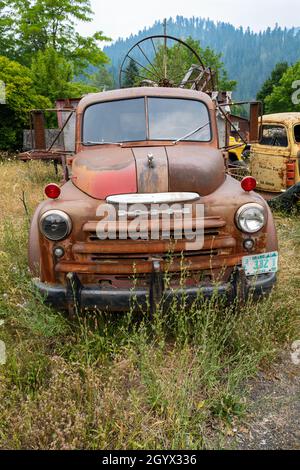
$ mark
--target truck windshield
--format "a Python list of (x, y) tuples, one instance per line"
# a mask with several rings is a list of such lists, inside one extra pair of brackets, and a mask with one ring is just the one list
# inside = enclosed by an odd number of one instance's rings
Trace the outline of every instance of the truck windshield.
[(89, 106), (84, 113), (83, 130), (83, 143), (87, 145), (110, 143), (120, 143), (149, 140), (175, 141), (179, 140), (205, 142), (211, 141), (211, 133), (209, 112), (205, 104), (195, 100), (168, 98), (137, 98), (131, 99), (99, 103)]

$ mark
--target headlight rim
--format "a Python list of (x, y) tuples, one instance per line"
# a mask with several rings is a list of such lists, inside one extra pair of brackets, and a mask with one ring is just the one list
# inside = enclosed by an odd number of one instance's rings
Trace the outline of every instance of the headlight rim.
[[(255, 234), (259, 232), (266, 226), (267, 222), (267, 214), (266, 210), (264, 206), (258, 203), (247, 203), (243, 205), (237, 210), (235, 217), (235, 221), (238, 228), (241, 232), (248, 234)], [(252, 209), (250, 208), (255, 208), (259, 210), (262, 214), (264, 218), (264, 223), (258, 230), (252, 231), (247, 230), (247, 231), (241, 226), (240, 222), (240, 218), (247, 209)]]
[[(40, 217), (39, 224), (39, 228), (42, 235), (48, 240), (54, 242), (59, 242), (64, 240), (69, 236), (71, 232), (73, 227), (71, 218), (70, 217), (67, 213), (61, 210), (48, 210)], [(53, 238), (46, 234), (43, 228), (43, 223), (45, 220), (49, 215), (58, 215), (64, 218), (67, 224), (68, 229), (65, 235), (61, 238)]]

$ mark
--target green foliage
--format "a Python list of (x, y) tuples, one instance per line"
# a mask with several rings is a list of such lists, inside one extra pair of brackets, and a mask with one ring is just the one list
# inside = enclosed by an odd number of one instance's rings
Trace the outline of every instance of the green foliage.
[(20, 148), (22, 140), (22, 131), (25, 126), (28, 125), (30, 109), (39, 108), (45, 108), (50, 106), (50, 101), (46, 98), (41, 96), (34, 90), (32, 77), (29, 69), (14, 61), (12, 61), (5, 57), (0, 57), (0, 80), (4, 82), (6, 86), (6, 104), (0, 104), (0, 148), (4, 150)]
[(267, 96), (268, 96), (272, 93), (274, 88), (279, 85), (279, 83), (282, 77), (288, 68), (288, 64), (287, 62), (277, 63), (276, 65), (270, 76), (264, 83), (257, 95), (257, 100), (262, 101), (265, 105), (265, 100)]
[(99, 90), (110, 90), (115, 88), (114, 78), (113, 76), (107, 69), (104, 65), (101, 65), (98, 69), (90, 78), (90, 84), (95, 87)]
[(89, 0), (14, 0), (10, 3), (13, 10), (15, 20), (14, 27), (15, 33), (17, 54), (20, 62), (30, 66), (32, 57), (40, 51), (44, 51), (51, 46), (66, 59), (72, 61), (74, 68), (76, 74), (84, 71), (86, 67), (90, 64), (98, 66), (108, 61), (107, 56), (100, 50), (100, 43), (105, 40), (109, 40), (101, 32), (97, 32), (93, 35), (88, 37), (83, 37), (76, 31), (75, 22), (83, 22), (88, 23), (92, 21), (93, 15)]
[(53, 47), (49, 47), (44, 51), (39, 51), (33, 59), (31, 67), (33, 81), (35, 88), (39, 94), (49, 97), (50, 101), (53, 102), (58, 98), (66, 98), (69, 83), (73, 78), (73, 71), (72, 64), (63, 57), (59, 55)]
[[(53, 106), (56, 98), (79, 98), (83, 95), (90, 92), (97, 92), (100, 88), (88, 84), (74, 81), (74, 77), (79, 74), (83, 74), (89, 65), (99, 66), (109, 61), (100, 48), (101, 41), (110, 40), (104, 37), (100, 31), (89, 37), (82, 37), (76, 30), (76, 22), (92, 22), (93, 14), (89, 0), (0, 0), (0, 54), (8, 58), (1, 57), (0, 72), (0, 79), (7, 84), (7, 104), (0, 107), (1, 128), (0, 145), (1, 150), (21, 148), (23, 127), (28, 124), (28, 109), (37, 107), (41, 108)], [(18, 61), (12, 63), (8, 59)]]
[(43, 51), (39, 51), (33, 61), (31, 67), (34, 87), (38, 94), (48, 97), (53, 104), (57, 98), (79, 98), (86, 93), (98, 91), (97, 88), (86, 85), (79, 82), (71, 82), (74, 78), (74, 72), (72, 63), (59, 54), (52, 46)]
[(8, 7), (9, 3), (7, 0), (0, 0), (0, 55), (8, 55), (13, 56), (13, 35), (11, 30), (13, 25), (13, 16), (9, 15), (9, 11)]
[[(278, 85), (274, 87), (272, 93), (265, 98), (266, 113), (293, 112), (300, 112), (300, 94), (299, 90), (300, 86), (300, 62), (297, 62), (296, 64), (288, 68), (285, 72), (280, 80)], [(298, 101), (298, 104), (295, 104), (294, 100)]]
[(74, 81), (70, 83), (69, 84), (67, 94), (68, 98), (80, 98), (87, 94), (92, 93), (96, 93), (100, 91), (98, 87), (91, 84), (86, 83), (78, 81)]

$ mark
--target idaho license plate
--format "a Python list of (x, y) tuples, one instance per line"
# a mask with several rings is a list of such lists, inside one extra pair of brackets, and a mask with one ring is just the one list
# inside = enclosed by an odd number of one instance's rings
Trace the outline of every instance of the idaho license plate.
[(242, 261), (243, 268), (245, 272), (246, 276), (254, 276), (262, 274), (270, 273), (274, 273), (278, 271), (278, 263), (279, 257), (278, 252), (267, 253), (263, 254), (244, 257)]

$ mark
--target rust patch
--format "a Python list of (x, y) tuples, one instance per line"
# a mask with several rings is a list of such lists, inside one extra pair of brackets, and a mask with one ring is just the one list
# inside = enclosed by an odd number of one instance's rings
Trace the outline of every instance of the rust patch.
[(74, 184), (80, 189), (94, 198), (102, 200), (111, 195), (127, 193), (137, 193), (136, 167), (134, 158), (130, 149), (122, 149), (115, 145), (113, 146), (104, 146), (100, 148), (80, 153), (73, 161), (73, 172), (72, 179)]

